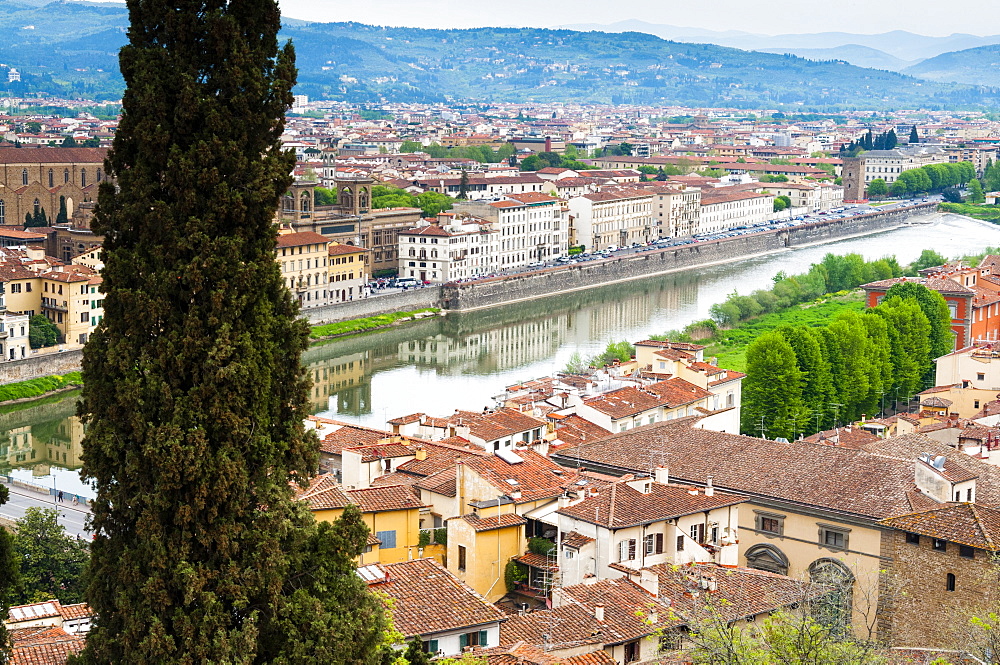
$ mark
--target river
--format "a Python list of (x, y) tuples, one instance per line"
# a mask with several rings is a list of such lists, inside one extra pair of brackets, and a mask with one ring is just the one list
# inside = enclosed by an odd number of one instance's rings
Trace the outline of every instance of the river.
[[(383, 331), (336, 340), (309, 348), (303, 359), (313, 379), (312, 412), (381, 429), (387, 419), (419, 411), (442, 417), (458, 409), (481, 410), (509, 385), (561, 370), (576, 351), (587, 358), (603, 350), (609, 340), (635, 341), (707, 318), (709, 308), (735, 290), (744, 293), (769, 286), (777, 272), (801, 273), (827, 253), (861, 253), (867, 260), (894, 254), (902, 265), (913, 261), (927, 247), (950, 257), (977, 252), (987, 246), (1000, 246), (1000, 227), (952, 215), (934, 215), (924, 218), (933, 222), (815, 246), (801, 247), (690, 272), (660, 276), (481, 311), (450, 314)], [(86, 496), (93, 494), (78, 478), (82, 428), (73, 414), (73, 397), (0, 415), (0, 460), (6, 458), (14, 477)]]

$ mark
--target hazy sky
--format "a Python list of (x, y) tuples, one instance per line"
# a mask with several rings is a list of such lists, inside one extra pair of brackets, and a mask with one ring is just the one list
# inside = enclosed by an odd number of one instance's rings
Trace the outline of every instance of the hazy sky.
[(638, 19), (651, 23), (771, 34), (840, 31), (871, 34), (896, 29), (937, 36), (958, 32), (985, 35), (1000, 34), (1000, 3), (995, 0), (970, 0), (954, 5), (936, 0), (839, 0), (765, 0), (759, 3), (740, 0), (711, 0), (707, 3), (684, 0), (441, 0), (385, 0), (378, 2), (335, 0), (279, 0), (285, 16), (316, 21), (355, 21), (374, 24), (425, 27), (525, 26), (548, 27), (565, 24), (590, 23), (606, 24), (628, 19)]

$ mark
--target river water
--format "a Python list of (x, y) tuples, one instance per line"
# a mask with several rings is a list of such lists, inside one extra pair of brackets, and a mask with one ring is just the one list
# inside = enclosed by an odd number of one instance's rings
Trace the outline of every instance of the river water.
[[(419, 411), (441, 417), (459, 409), (478, 411), (489, 404), (506, 386), (561, 370), (576, 351), (585, 357), (597, 354), (612, 340), (635, 341), (707, 318), (709, 308), (735, 290), (744, 293), (770, 286), (777, 272), (801, 273), (827, 253), (859, 253), (869, 260), (894, 254), (902, 265), (913, 261), (926, 248), (950, 257), (979, 252), (985, 246), (1000, 246), (1000, 227), (952, 215), (931, 215), (927, 222), (867, 236), (788, 250), (694, 271), (650, 278), (476, 312), (454, 313), (379, 332), (337, 340), (309, 348), (303, 359), (313, 379), (312, 412), (324, 416), (381, 428), (387, 419)], [(61, 400), (0, 415), (0, 464), (6, 459), (11, 476), (90, 497), (94, 493), (78, 479), (82, 427), (73, 414), (75, 395)]]

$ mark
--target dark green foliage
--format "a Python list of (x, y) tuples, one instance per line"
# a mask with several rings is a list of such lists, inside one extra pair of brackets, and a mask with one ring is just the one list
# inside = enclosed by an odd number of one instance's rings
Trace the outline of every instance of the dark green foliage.
[(322, 187), (316, 187), (314, 191), (314, 206), (331, 206), (337, 204), (337, 199), (336, 192)]
[(418, 635), (411, 639), (402, 655), (405, 665), (431, 665), (431, 654), (424, 652), (422, 642)]
[(910, 133), (908, 143), (911, 144), (915, 144), (919, 143), (919, 138), (916, 127), (917, 126), (913, 125)]
[(13, 541), (14, 554), (19, 567), (19, 584), (12, 600), (16, 605), (57, 599), (66, 604), (81, 602), (85, 585), (84, 573), (89, 556), (88, 544), (68, 535), (58, 523), (58, 509), (30, 507), (23, 518), (16, 520), (17, 528)]
[[(896, 298), (915, 301), (927, 319), (930, 328), (928, 338), (929, 344), (928, 356), (932, 359), (940, 357), (950, 352), (953, 348), (954, 334), (951, 328), (951, 314), (947, 303), (941, 294), (922, 285), (909, 282), (902, 282), (892, 286), (885, 295), (885, 299)], [(925, 370), (923, 380), (930, 382), (934, 381), (934, 369), (931, 365)], [(934, 256), (927, 259), (933, 261)]]
[(867, 192), (869, 197), (877, 199), (884, 197), (888, 194), (888, 187), (885, 180), (881, 178), (875, 178), (869, 183)]
[(469, 184), (469, 179), (468, 172), (464, 169), (462, 169), (461, 174), (459, 194), (457, 198), (460, 200), (465, 200), (467, 199)]
[(44, 208), (39, 208), (38, 212), (33, 214), (31, 213), (26, 214), (26, 218), (25, 227), (43, 227), (48, 225), (48, 220)]
[(549, 539), (537, 537), (528, 538), (528, 550), (533, 553), (545, 556), (547, 555), (556, 548), (555, 543)]
[[(792, 348), (801, 374), (801, 396), (803, 405), (814, 411), (821, 410), (830, 401), (834, 391), (830, 367), (821, 347), (821, 339), (815, 328), (800, 326), (795, 328), (787, 327), (778, 328), (777, 332), (782, 335)], [(824, 413), (818, 422), (821, 427), (827, 426), (827, 418)], [(810, 423), (817, 423), (814, 418)]]
[(802, 400), (802, 376), (792, 347), (779, 332), (769, 332), (758, 337), (747, 349), (747, 369), (748, 379), (744, 381), (741, 414), (741, 431), (757, 436), (793, 438), (797, 419), (801, 417), (804, 411)]
[(40, 314), (32, 316), (29, 320), (29, 346), (34, 349), (52, 346), (59, 343), (61, 338), (61, 334), (59, 328), (46, 317)]
[(59, 201), (60, 205), (55, 224), (59, 225), (63, 225), (68, 223), (68, 215), (66, 203), (66, 200), (64, 196), (60, 196)]
[(873, 311), (886, 320), (889, 343), (889, 354), (892, 367), (893, 380), (890, 388), (893, 395), (908, 398), (923, 389), (922, 378), (933, 368), (930, 339), (931, 325), (914, 299), (903, 300), (898, 297), (888, 297)]
[(509, 593), (514, 591), (517, 583), (526, 580), (528, 576), (526, 567), (513, 559), (507, 562), (504, 573), (505, 587)]
[(976, 174), (974, 166), (968, 161), (958, 163), (949, 163), (931, 164), (901, 172), (890, 188), (893, 195), (904, 196), (929, 192), (941, 192), (950, 187), (957, 185), (964, 185), (974, 178)]
[[(18, 575), (19, 565), (14, 553), (13, 535), (0, 525), (0, 612), (0, 616), (6, 617), (14, 591), (19, 583)], [(10, 652), (9, 635), (5, 626), (0, 621), (0, 663), (7, 663)], [(7, 502), (9, 495), (9, 491), (6, 486), (0, 485), (0, 506)]]
[(61, 144), (61, 147), (78, 147), (78, 143), (76, 141), (73, 137), (66, 137)]
[(274, 212), (291, 179), (294, 155), (281, 149), (279, 141), (295, 78), (292, 46), (278, 47), (279, 12), (274, 0), (164, 3), (130, 0), (130, 43), (121, 50), (120, 63), (126, 83), (122, 117), (105, 169), (118, 186), (102, 181), (93, 229), (104, 237), (104, 318), (84, 350), (84, 388), (80, 411), (86, 422), (83, 475), (97, 485), (92, 521), (95, 532), (86, 598), (98, 617), (81, 658), (85, 663), (372, 663), (379, 660), (384, 626), (382, 607), (354, 573), (353, 557), (364, 548), (367, 530), (355, 511), (347, 510), (337, 525), (315, 524), (307, 508), (292, 499), (293, 482), (304, 483), (317, 467), (317, 441), (302, 426), (308, 411), (308, 381), (299, 362), (309, 335), (275, 262)]
[(923, 269), (941, 266), (947, 264), (947, 259), (942, 255), (936, 251), (931, 249), (924, 249), (919, 256), (910, 266), (907, 274), (916, 275)]

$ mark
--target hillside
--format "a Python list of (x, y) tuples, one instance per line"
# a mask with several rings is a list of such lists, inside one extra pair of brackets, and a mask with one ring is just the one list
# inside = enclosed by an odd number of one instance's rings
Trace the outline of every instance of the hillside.
[(763, 52), (783, 54), (788, 53), (811, 60), (843, 60), (849, 63), (860, 67), (889, 70), (899, 72), (916, 63), (902, 60), (883, 51), (869, 47), (856, 44), (848, 44), (830, 48), (773, 48), (755, 49)]
[(1000, 45), (990, 45), (942, 54), (924, 61), (904, 70), (908, 74), (934, 81), (968, 83), (992, 86), (1000, 85)]
[[(789, 55), (749, 52), (715, 45), (672, 42), (645, 33), (611, 33), (540, 29), (494, 28), (439, 30), (380, 27), (355, 23), (319, 24), (288, 20), (281, 37), (294, 39), (300, 72), (298, 91), (315, 99), (328, 98), (354, 102), (553, 101), (747, 107), (771, 107), (830, 111), (852, 108), (999, 106), (998, 90), (929, 83), (891, 72), (860, 68), (838, 61), (816, 62)], [(117, 71), (116, 50), (124, 43), (127, 14), (123, 7), (62, 1), (38, 7), (35, 0), (0, 0), (0, 62), (22, 70), (23, 83), (0, 83), (0, 93), (24, 94), (35, 92), (113, 99), (122, 93), (122, 81)]]

